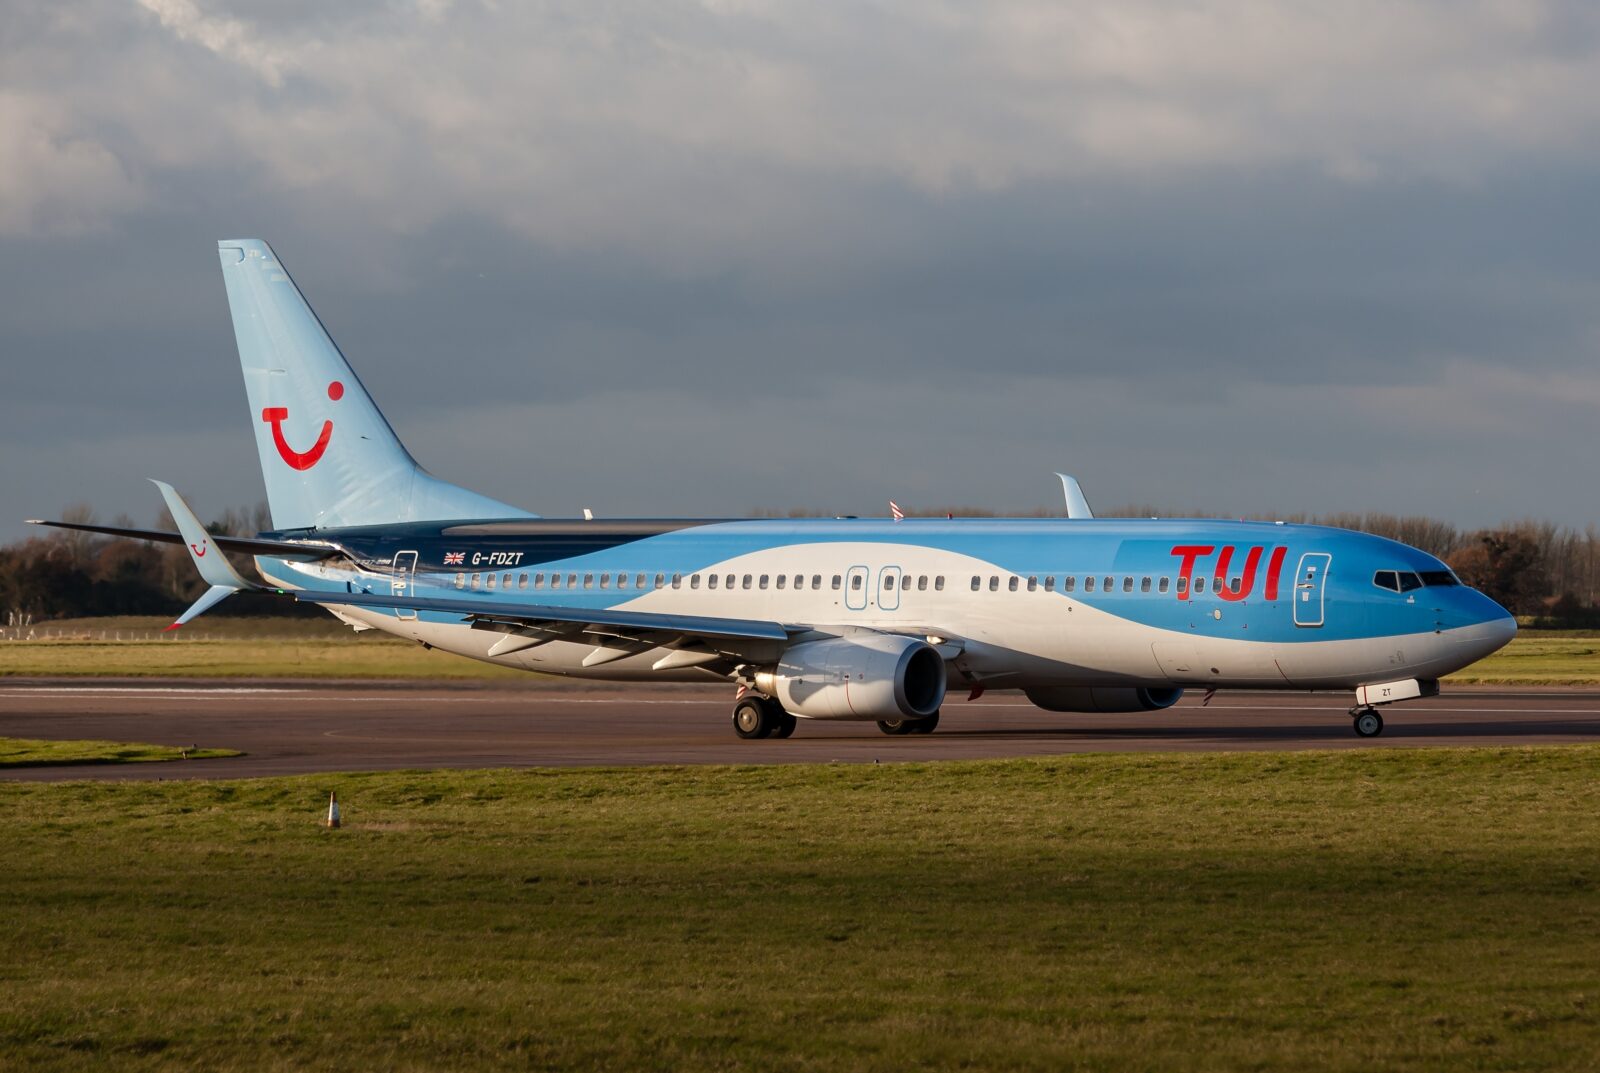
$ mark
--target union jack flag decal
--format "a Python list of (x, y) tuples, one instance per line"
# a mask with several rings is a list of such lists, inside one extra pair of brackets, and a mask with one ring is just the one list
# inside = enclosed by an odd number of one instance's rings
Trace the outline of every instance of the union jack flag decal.
[(464, 565), (464, 552), (447, 552), (444, 556), (444, 565)]

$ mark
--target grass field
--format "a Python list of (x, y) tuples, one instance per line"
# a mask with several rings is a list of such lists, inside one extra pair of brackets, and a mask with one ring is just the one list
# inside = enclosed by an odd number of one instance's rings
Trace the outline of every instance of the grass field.
[[(1600, 748), (1556, 748), (1060, 758), (972, 764), (414, 773), (203, 783), (0, 785), (7, 866), (0, 870), (0, 1069), (463, 1068), (1230, 1070), (1593, 1070), (1600, 1047)], [(317, 826), (330, 787), (340, 791), (345, 830)]]
[(204, 748), (187, 750), (180, 747), (133, 743), (89, 740), (38, 740), (0, 737), (0, 769), (71, 764), (132, 763), (221, 758), (243, 755), (236, 750)]
[[(82, 676), (263, 677), (530, 680), (527, 673), (420, 648), (416, 644), (372, 632), (357, 634), (334, 620), (232, 619), (211, 616), (172, 634), (161, 633), (165, 620), (138, 618), (72, 620), (37, 627), (35, 640), (0, 640), (0, 676)], [(1589, 631), (1524, 631), (1505, 649), (1450, 679), (1458, 683), (1572, 685), (1600, 683), (1600, 634)]]

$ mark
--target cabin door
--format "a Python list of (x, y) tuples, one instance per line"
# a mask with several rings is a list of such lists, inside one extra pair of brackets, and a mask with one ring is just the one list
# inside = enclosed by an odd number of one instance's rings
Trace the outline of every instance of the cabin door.
[[(414, 594), (415, 576), (418, 559), (418, 552), (414, 550), (396, 552), (392, 568), (392, 594), (398, 598)], [(417, 619), (416, 609), (399, 609), (396, 614), (400, 620), (413, 621)]]
[(1300, 627), (1321, 627), (1326, 619), (1324, 609), (1326, 580), (1332, 556), (1327, 553), (1304, 553), (1299, 561), (1294, 581), (1294, 624)]

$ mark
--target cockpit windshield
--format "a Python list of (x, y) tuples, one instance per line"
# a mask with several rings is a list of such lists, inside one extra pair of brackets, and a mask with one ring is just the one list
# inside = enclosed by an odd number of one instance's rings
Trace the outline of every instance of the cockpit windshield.
[(1459, 581), (1451, 571), (1447, 570), (1417, 572), (1398, 570), (1380, 570), (1375, 572), (1372, 583), (1377, 587), (1400, 593), (1410, 592), (1421, 587), (1443, 587), (1460, 585)]

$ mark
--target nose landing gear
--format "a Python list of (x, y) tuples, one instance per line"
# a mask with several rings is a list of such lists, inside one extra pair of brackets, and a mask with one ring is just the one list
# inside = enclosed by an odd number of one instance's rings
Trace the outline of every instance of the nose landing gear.
[(1351, 708), (1354, 730), (1357, 735), (1364, 738), (1372, 738), (1381, 735), (1384, 725), (1382, 717), (1374, 707), (1359, 707)]

